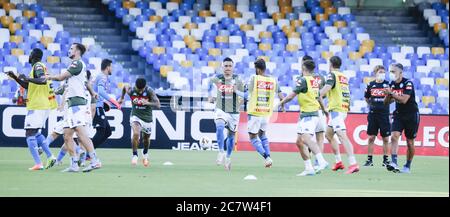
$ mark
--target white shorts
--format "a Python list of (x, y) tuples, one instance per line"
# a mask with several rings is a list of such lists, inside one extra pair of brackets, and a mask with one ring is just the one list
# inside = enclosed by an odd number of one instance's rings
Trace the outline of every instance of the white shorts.
[(226, 127), (231, 131), (236, 133), (237, 125), (239, 123), (240, 113), (234, 114), (227, 113), (220, 109), (216, 109), (215, 112), (215, 120), (220, 119), (224, 120), (226, 123)]
[(64, 134), (64, 128), (68, 128), (67, 123), (65, 120), (61, 120), (57, 122), (53, 130), (53, 132), (57, 134), (62, 135)]
[(316, 133), (325, 132), (327, 127), (327, 118), (322, 111), (317, 112), (319, 113), (318, 118), (318, 122), (317, 126), (315, 130)]
[(133, 116), (130, 117), (130, 125), (133, 126), (133, 122), (135, 122), (139, 123), (141, 127), (141, 131), (145, 133), (146, 134), (151, 134), (152, 130), (152, 122), (145, 122), (139, 118), (133, 115)]
[(260, 130), (261, 131), (266, 131), (267, 129), (267, 124), (268, 122), (267, 117), (260, 117), (249, 115), (248, 116), (248, 121), (247, 125), (248, 129), (248, 132), (254, 134), (258, 134)]
[(346, 130), (345, 120), (347, 116), (347, 113), (337, 112), (330, 112), (330, 118), (328, 122), (328, 126), (332, 128), (335, 132), (338, 130)]
[(88, 110), (90, 111), (90, 107), (89, 106), (89, 110), (87, 105), (79, 105), (77, 106), (73, 106), (68, 108), (67, 115), (67, 119), (65, 119), (66, 123), (66, 126), (69, 128), (75, 128), (79, 126), (86, 126), (88, 122), (86, 121)]
[(300, 134), (307, 134), (314, 135), (316, 132), (317, 126), (319, 121), (319, 117), (317, 116), (307, 116), (309, 117), (304, 117), (299, 120), (297, 126), (297, 133)]
[(25, 118), (25, 122), (24, 129), (37, 129), (44, 128), (45, 126), (45, 124), (49, 116), (50, 112), (50, 110), (28, 110), (27, 114)]

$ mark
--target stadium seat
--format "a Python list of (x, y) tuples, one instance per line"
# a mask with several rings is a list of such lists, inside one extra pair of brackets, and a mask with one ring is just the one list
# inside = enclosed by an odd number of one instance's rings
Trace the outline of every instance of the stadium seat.
[(423, 96), (422, 98), (422, 102), (424, 106), (428, 107), (430, 103), (433, 103), (433, 105), (436, 101), (434, 96)]

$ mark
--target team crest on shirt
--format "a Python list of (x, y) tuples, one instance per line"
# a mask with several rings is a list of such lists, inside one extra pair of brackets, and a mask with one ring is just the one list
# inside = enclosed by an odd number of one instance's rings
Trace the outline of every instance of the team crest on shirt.
[(401, 83), (400, 86), (400, 88), (403, 88), (403, 83)]
[(407, 91), (408, 90), (411, 90), (412, 88), (412, 83), (410, 82), (408, 82), (406, 86)]
[(144, 97), (147, 96), (147, 92), (144, 92), (143, 95)]

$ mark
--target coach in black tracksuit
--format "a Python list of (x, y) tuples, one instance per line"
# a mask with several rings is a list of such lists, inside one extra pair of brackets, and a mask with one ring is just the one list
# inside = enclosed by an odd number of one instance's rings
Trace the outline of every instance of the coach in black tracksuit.
[(389, 118), (389, 112), (390, 114), (389, 105), (384, 105), (384, 100), (386, 96), (384, 89), (389, 87), (389, 82), (385, 78), (385, 68), (381, 65), (379, 65), (374, 68), (374, 72), (376, 79), (368, 84), (365, 93), (365, 99), (368, 104), (370, 108), (367, 119), (368, 119), (367, 133), (369, 137), (368, 140), (368, 158), (364, 166), (373, 166), (373, 152), (374, 142), (379, 132), (382, 137), (383, 141), (383, 161), (382, 166), (388, 165), (389, 136), (391, 135), (391, 126)]
[[(391, 79), (390, 87), (385, 89), (387, 96), (385, 100), (385, 104), (389, 104), (395, 101), (396, 103), (396, 109), (393, 113), (392, 134), (391, 138), (392, 150), (392, 163), (386, 167), (390, 171), (406, 173), (410, 173), (411, 162), (414, 156), (414, 143), (418, 130), (420, 118), (418, 106), (415, 100), (415, 92), (413, 83), (409, 79), (403, 78), (403, 66), (398, 63), (392, 65), (390, 71), (390, 81)], [(403, 130), (407, 141), (407, 161), (402, 170), (398, 169), (397, 162), (398, 142)]]

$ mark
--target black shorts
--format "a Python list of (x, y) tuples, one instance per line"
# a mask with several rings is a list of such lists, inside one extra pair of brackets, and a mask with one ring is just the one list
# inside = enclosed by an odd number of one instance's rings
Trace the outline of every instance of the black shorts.
[(391, 134), (391, 126), (389, 116), (389, 114), (377, 113), (369, 113), (367, 118), (368, 122), (367, 130), (367, 134), (373, 136), (377, 136), (379, 132), (382, 137), (389, 137)]
[(95, 114), (93, 121), (93, 127), (96, 128), (107, 128), (109, 127), (109, 123), (106, 117), (104, 109), (101, 107), (96, 107)]
[(420, 116), (419, 112), (415, 112), (417, 113), (395, 113), (393, 117), (392, 129), (393, 133), (394, 131), (402, 133), (404, 131), (406, 139), (415, 139), (417, 135), (418, 130), (420, 121)]

